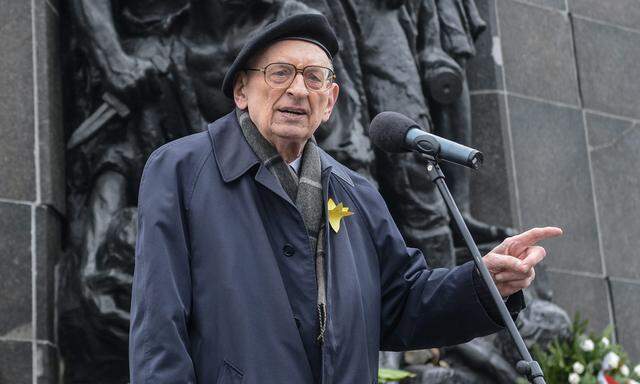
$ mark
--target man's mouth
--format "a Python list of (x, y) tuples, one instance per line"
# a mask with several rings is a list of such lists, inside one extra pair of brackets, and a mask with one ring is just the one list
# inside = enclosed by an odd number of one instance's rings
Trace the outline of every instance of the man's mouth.
[(306, 115), (307, 113), (305, 109), (292, 107), (282, 107), (284, 108), (279, 108), (278, 111), (283, 113), (297, 115)]

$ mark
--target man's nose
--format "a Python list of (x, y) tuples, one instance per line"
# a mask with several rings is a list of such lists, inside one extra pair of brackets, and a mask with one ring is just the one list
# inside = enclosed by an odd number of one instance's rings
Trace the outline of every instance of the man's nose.
[(287, 91), (289, 93), (293, 96), (303, 97), (308, 96), (309, 92), (304, 82), (303, 74), (299, 73), (296, 73), (292, 82)]

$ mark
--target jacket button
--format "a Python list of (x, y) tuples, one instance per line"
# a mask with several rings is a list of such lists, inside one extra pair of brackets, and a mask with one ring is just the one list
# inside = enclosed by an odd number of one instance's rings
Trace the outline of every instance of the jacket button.
[(290, 257), (294, 255), (295, 253), (296, 252), (294, 247), (290, 244), (285, 244), (283, 248), (283, 255), (287, 257)]

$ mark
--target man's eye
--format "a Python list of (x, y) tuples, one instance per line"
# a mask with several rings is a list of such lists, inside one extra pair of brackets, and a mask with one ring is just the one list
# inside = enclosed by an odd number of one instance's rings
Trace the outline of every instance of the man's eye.
[(275, 83), (284, 83), (289, 80), (291, 73), (292, 72), (286, 69), (281, 69), (283, 70), (278, 70), (274, 71), (269, 74), (270, 81), (274, 82)]
[(307, 76), (307, 80), (309, 81), (316, 82), (322, 82), (322, 77), (318, 74), (312, 73)]
[(271, 75), (281, 77), (287, 77), (291, 75), (292, 70), (289, 68), (285, 66), (274, 66), (271, 70)]

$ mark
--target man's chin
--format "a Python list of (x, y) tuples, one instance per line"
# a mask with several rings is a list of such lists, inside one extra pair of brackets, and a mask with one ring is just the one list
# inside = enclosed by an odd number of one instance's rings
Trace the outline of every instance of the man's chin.
[(284, 124), (278, 124), (273, 130), (274, 135), (282, 140), (301, 141), (305, 141), (312, 135), (312, 131), (309, 127), (305, 126), (294, 125)]

